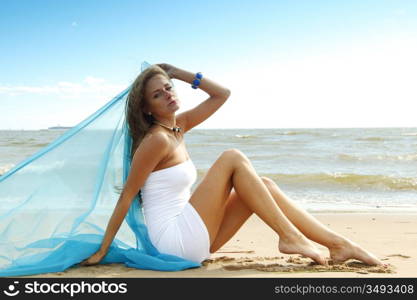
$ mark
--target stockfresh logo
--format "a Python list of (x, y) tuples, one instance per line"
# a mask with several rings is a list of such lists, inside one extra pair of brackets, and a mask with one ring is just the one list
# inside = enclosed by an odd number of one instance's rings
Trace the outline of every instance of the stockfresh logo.
[(18, 295), (20, 292), (17, 288), (16, 286), (18, 285), (19, 281), (14, 281), (13, 284), (10, 284), (7, 289), (3, 291), (5, 295), (13, 297), (14, 296)]

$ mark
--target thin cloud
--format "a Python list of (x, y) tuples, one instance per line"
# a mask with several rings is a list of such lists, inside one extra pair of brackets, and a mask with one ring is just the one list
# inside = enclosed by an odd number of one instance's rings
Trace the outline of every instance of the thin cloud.
[(404, 9), (398, 9), (394, 10), (394, 15), (398, 16), (402, 16), (406, 14), (406, 10)]
[(0, 93), (8, 96), (35, 95), (57, 95), (65, 99), (72, 98), (77, 98), (86, 96), (96, 98), (96, 97), (111, 96), (119, 92), (127, 86), (117, 84), (109, 83), (104, 79), (91, 76), (87, 76), (81, 83), (64, 81), (57, 82), (55, 85), (47, 86), (22, 86), (0, 85)]
[(77, 27), (78, 25), (79, 24), (75, 21), (74, 20), (71, 24), (72, 27)]

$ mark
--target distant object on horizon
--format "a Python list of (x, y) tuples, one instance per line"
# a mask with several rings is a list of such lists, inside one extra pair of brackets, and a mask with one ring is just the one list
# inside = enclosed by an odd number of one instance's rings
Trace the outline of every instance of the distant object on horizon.
[(56, 126), (52, 127), (48, 127), (48, 130), (50, 130), (53, 129), (51, 130), (58, 129), (70, 129), (73, 127), (59, 126)]

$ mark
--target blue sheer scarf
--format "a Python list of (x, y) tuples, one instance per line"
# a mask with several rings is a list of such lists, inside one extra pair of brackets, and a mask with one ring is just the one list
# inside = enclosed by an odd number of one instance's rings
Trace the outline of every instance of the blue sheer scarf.
[[(81, 262), (99, 249), (108, 222), (128, 176), (130, 168), (130, 149), (132, 141), (125, 119), (125, 109), (129, 87), (93, 114), (42, 149), (7, 172), (0, 177), (0, 276), (18, 276), (63, 271)], [(200, 264), (172, 255), (160, 253), (150, 241), (138, 194), (133, 200), (130, 208), (107, 254), (100, 263), (123, 263), (129, 267), (165, 271), (173, 271), (202, 266)]]

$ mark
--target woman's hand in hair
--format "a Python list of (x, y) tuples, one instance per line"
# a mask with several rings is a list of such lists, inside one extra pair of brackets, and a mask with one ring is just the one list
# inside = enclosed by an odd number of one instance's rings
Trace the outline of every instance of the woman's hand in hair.
[(175, 71), (178, 69), (172, 65), (164, 63), (160, 63), (162, 64), (157, 64), (157, 66), (161, 67), (168, 75), (170, 78), (174, 78), (175, 76)]

